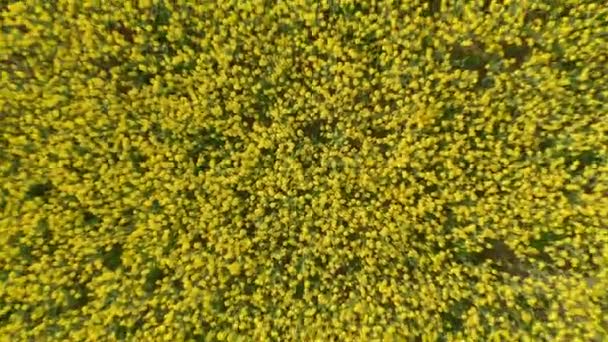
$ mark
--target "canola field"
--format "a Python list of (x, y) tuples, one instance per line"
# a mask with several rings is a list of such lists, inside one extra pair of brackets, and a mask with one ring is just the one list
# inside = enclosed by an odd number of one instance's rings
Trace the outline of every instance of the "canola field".
[(0, 9), (0, 341), (606, 341), (608, 337), (608, 5), (603, 1), (573, 0), (376, 0), (224, 0), (220, 1), (166, 0), (1, 0)]

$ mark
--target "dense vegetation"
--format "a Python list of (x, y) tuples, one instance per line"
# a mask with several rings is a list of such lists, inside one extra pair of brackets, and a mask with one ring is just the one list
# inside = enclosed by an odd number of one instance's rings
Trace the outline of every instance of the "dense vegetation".
[(5, 1), (0, 1), (0, 340), (12, 341), (94, 341), (335, 340), (599, 341), (608, 339), (608, 8), (604, 1), (562, 0), (449, 1), (260, 0), (218, 1)]

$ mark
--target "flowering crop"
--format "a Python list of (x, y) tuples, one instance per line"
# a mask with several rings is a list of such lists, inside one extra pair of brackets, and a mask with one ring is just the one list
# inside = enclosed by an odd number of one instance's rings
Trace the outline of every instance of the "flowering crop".
[(171, 341), (332, 340), (355, 341), (494, 341), (513, 340), (599, 341), (608, 339), (608, 5), (602, 1), (572, 0), (437, 1), (273, 0), (210, 1), (162, 0), (111, 0), (3, 1), (0, 9), (0, 341)]

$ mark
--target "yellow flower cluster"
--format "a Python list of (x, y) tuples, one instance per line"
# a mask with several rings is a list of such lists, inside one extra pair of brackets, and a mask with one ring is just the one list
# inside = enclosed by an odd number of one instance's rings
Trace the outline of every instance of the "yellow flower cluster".
[(0, 1), (0, 340), (5, 341), (408, 341), (599, 341), (608, 339), (608, 4), (591, 0), (416, 1), (412, 0), (243, 0), (237, 1), (121, 0)]

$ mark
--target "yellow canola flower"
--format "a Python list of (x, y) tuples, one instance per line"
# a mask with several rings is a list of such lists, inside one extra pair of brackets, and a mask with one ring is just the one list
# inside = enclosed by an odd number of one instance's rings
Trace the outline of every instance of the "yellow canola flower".
[(470, 1), (270, 1), (256, 0), (205, 2), (139, 0), (135, 2), (62, 0), (54, 2), (19, 1), (3, 6), (0, 49), (0, 340), (70, 341), (127, 340), (365, 340), (378, 341), (549, 340), (606, 340), (606, 298), (608, 259), (608, 144), (606, 112), (606, 5), (576, 1)]

